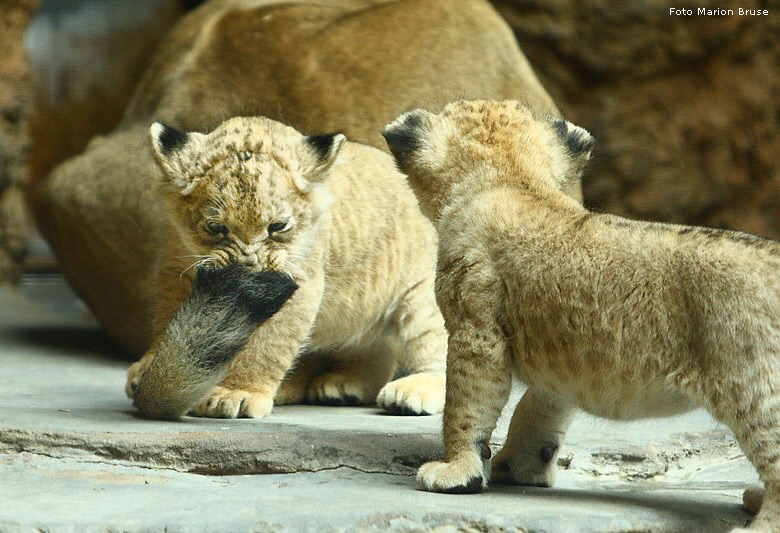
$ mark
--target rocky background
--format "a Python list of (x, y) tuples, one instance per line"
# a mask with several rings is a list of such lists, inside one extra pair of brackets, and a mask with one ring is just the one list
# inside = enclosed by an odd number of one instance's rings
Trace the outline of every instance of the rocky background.
[(29, 144), (30, 103), (31, 99), (29, 70), (25, 56), (22, 37), (37, 4), (37, 0), (3, 0), (0, 4), (0, 284), (9, 284), (18, 280), (21, 272), (21, 264), (24, 258), (27, 221), (24, 208), (23, 187), (27, 180), (27, 159)]
[[(544, 84), (569, 119), (593, 131), (599, 142), (584, 185), (586, 203), (593, 209), (639, 218), (739, 229), (780, 240), (780, 0), (743, 0), (739, 2), (640, 0), (617, 2), (606, 0), (492, 0), (516, 32), (519, 41)], [(92, 134), (112, 128), (146, 60), (165, 31), (186, 8), (187, 2), (156, 2), (145, 33), (136, 26), (118, 34), (120, 40), (105, 45), (127, 68), (110, 73), (115, 93), (101, 89), (36, 94), (38, 113), (32, 122), (30, 80), (21, 39), (37, 0), (3, 0), (0, 4), (0, 284), (18, 280), (24, 252), (24, 215), (21, 189), (27, 180), (31, 130), (34, 137), (32, 162), (33, 176), (40, 179), (61, 159), (82, 149)], [(769, 16), (670, 16), (669, 7), (694, 9), (768, 9)], [(47, 124), (66, 122), (71, 135), (51, 138)], [(122, 0), (107, 0), (107, 4), (119, 5)]]
[[(586, 204), (591, 208), (637, 218), (737, 229), (780, 240), (780, 1), (690, 1), (636, 0), (629, 2), (602, 0), (494, 0), (494, 4), (511, 24), (525, 52), (549, 92), (568, 118), (592, 131), (598, 141), (584, 187)], [(734, 16), (695, 16), (699, 8), (735, 10)], [(768, 10), (769, 16), (738, 16), (737, 9)], [(694, 16), (670, 16), (669, 7), (693, 9)]]

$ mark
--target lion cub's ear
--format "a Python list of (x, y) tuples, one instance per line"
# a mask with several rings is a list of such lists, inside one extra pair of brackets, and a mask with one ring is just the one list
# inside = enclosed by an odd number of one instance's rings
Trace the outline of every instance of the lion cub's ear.
[(574, 174), (566, 177), (569, 178), (579, 178), (584, 170), (586, 164), (590, 158), (595, 141), (593, 137), (587, 130), (564, 119), (557, 118), (552, 121), (553, 127), (557, 134), (569, 157), (570, 163), (569, 174)]
[(180, 131), (160, 122), (155, 122), (150, 129), (152, 147), (155, 159), (162, 169), (168, 183), (177, 188), (182, 195), (187, 195), (192, 191), (197, 182), (192, 171), (197, 162), (207, 136), (201, 133)]
[(347, 139), (342, 133), (328, 133), (330, 134), (313, 135), (304, 137), (303, 148), (301, 156), (302, 168), (305, 178), (308, 182), (313, 183), (321, 181), (326, 178), (328, 171), (336, 160), (343, 144)]

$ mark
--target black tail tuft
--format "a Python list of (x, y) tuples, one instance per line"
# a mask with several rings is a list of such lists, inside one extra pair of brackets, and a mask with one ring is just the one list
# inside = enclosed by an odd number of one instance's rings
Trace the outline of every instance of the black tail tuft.
[(229, 265), (223, 268), (199, 268), (193, 289), (193, 294), (205, 297), (224, 306), (230, 306), (236, 313), (247, 313), (249, 320), (254, 324), (259, 325), (272, 317), (294, 293), (298, 288), (298, 284), (286, 274), (274, 271), (250, 272), (237, 265)]
[(278, 272), (269, 271), (253, 274), (247, 278), (247, 282), (244, 287), (243, 298), (248, 308), (250, 319), (255, 323), (259, 324), (271, 318), (294, 293), (298, 288), (296, 282), (286, 275)]

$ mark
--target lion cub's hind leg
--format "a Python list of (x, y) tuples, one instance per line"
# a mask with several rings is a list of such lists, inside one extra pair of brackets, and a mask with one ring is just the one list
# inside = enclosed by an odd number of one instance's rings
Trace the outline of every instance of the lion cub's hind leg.
[(748, 487), (743, 494), (743, 504), (746, 509), (755, 515), (760, 511), (762, 504), (765, 491), (764, 490), (763, 486), (756, 484)]
[[(780, 395), (780, 370), (770, 363), (754, 369), (743, 368), (739, 373), (741, 377), (735, 378), (733, 372), (724, 380), (714, 383), (708, 380), (702, 388), (707, 406), (714, 417), (731, 428), (743, 452), (757, 470), (764, 485), (763, 501), (754, 501), (761, 499), (758, 491), (748, 496), (754, 496), (751, 506), (761, 508), (747, 530), (771, 532), (780, 531)], [(746, 360), (746, 366), (756, 362)]]
[(376, 398), (377, 406), (395, 414), (412, 415), (428, 415), (440, 413), (444, 409), (445, 391), (445, 365), (447, 349), (447, 335), (442, 316), (436, 305), (432, 282), (424, 281), (412, 288), (399, 303), (393, 316), (397, 336), (401, 344), (401, 366), (407, 375), (394, 380), (384, 386)]
[(314, 378), (330, 370), (333, 365), (331, 361), (317, 353), (304, 353), (297, 358), (293, 367), (287, 372), (274, 397), (274, 405), (284, 405), (304, 403), (309, 386)]
[(307, 403), (329, 405), (363, 405), (372, 404), (380, 388), (392, 377), (396, 367), (391, 348), (380, 340), (369, 345), (341, 350), (330, 369), (312, 379), (307, 390), (306, 397)]
[(447, 493), (477, 493), (488, 483), (491, 452), (489, 446), (490, 438), (511, 390), (511, 378), (510, 353), (498, 325), (482, 323), (453, 324), (447, 360), (447, 399), (444, 410), (444, 439), (446, 460), (429, 462), (420, 467), (417, 476), (418, 485), (424, 490)]
[(392, 381), (384, 386), (377, 397), (377, 406), (393, 414), (400, 415), (427, 415), (436, 414), (442, 411), (444, 406), (445, 386), (445, 373), (415, 373)]
[(557, 470), (556, 460), (565, 434), (572, 421), (575, 409), (553, 394), (534, 388), (529, 388), (518, 403), (513, 414), (505, 445), (493, 460), (491, 478), (496, 482), (509, 484), (544, 487), (551, 487), (554, 483)]

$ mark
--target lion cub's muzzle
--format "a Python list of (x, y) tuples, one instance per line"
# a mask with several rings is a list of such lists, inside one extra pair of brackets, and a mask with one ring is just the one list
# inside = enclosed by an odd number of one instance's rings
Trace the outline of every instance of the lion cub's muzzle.
[(261, 264), (261, 258), (256, 254), (242, 254), (234, 259), (234, 263), (249, 269), (252, 270), (257, 269)]
[(253, 272), (259, 272), (265, 270), (269, 270), (284, 271), (286, 265), (287, 253), (284, 251), (273, 251), (264, 253), (260, 252), (243, 254), (237, 256), (231, 257), (231, 263), (236, 264)]

